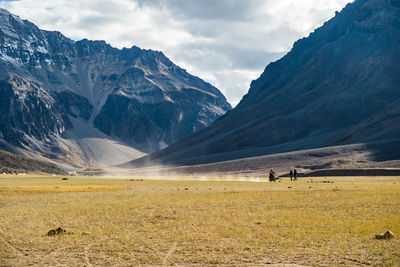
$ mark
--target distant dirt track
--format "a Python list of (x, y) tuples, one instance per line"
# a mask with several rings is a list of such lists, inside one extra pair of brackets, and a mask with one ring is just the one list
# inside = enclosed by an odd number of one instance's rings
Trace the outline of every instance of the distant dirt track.
[(320, 170), (305, 174), (303, 177), (312, 177), (333, 176), (400, 176), (400, 169), (333, 169), (327, 170)]
[(400, 160), (383, 160), (377, 159), (376, 152), (363, 145), (348, 145), (344, 146), (339, 146), (275, 154), (204, 164), (181, 166), (156, 165), (150, 166), (135, 166), (128, 163), (121, 166), (103, 169), (103, 172), (112, 174), (117, 172), (127, 175), (155, 175), (159, 176), (168, 175), (213, 175), (218, 176), (265, 177), (271, 168), (280, 175), (287, 175), (291, 169), (297, 169), (298, 173), (303, 173), (308, 176), (400, 176)]

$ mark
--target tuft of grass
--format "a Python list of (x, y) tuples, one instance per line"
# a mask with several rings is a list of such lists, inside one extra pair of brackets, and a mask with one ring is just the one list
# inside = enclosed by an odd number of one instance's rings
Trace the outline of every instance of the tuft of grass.
[[(71, 177), (65, 182), (59, 177), (33, 176), (9, 176), (0, 178), (0, 265), (68, 265), (72, 266), (95, 265), (205, 265), (209, 264), (244, 265), (285, 264), (316, 265), (357, 265), (394, 266), (400, 263), (400, 179), (394, 177), (390, 180), (377, 178), (317, 179), (313, 178), (292, 182), (285, 180), (280, 183), (233, 182), (219, 181), (144, 181), (125, 179), (105, 179), (78, 177)], [(76, 234), (51, 237), (46, 236), (48, 230), (60, 227)], [(390, 230), (397, 236), (391, 240), (376, 240), (373, 235)], [(89, 231), (89, 235), (81, 234)], [(96, 188), (101, 190), (87, 190)]]

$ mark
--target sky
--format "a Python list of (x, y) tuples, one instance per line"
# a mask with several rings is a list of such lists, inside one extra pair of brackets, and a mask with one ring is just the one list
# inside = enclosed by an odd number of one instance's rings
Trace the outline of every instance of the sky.
[(17, 15), (34, 23), (44, 30), (58, 30), (70, 39), (79, 40), (85, 38), (92, 40), (103, 40), (115, 47), (121, 48), (135, 45), (145, 49), (160, 50), (176, 64), (220, 89), (230, 103), (235, 106), (247, 92), (251, 81), (258, 78), (268, 64), (279, 59), (291, 49), (294, 42), (300, 38), (305, 37), (343, 8), (351, 0), (85, 0), (26, 0), (4, 1), (0, 0), (0, 6), (7, 9)]

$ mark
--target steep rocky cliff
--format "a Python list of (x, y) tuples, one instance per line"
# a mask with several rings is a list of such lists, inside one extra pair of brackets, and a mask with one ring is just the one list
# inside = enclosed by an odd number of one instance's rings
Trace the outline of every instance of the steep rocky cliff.
[[(252, 83), (248, 93), (234, 110), (230, 111), (205, 130), (177, 144), (135, 162), (136, 165), (157, 163), (178, 165), (204, 163), (298, 150), (346, 144), (388, 140), (399, 138), (397, 120), (383, 121), (387, 116), (398, 117), (399, 108), (388, 107), (400, 99), (400, 0), (357, 0), (347, 5), (342, 11), (308, 36), (296, 42), (290, 52), (281, 59), (267, 66), (263, 74)], [(399, 150), (398, 146), (392, 150)]]
[(158, 150), (167, 146), (207, 126), (231, 108), (219, 90), (175, 65), (161, 52), (141, 49), (137, 47), (118, 49), (112, 47), (103, 41), (90, 41), (85, 39), (77, 42), (65, 37), (60, 33), (41, 30), (33, 24), (14, 15), (0, 8), (0, 139), (1, 147), (43, 159), (48, 159), (77, 166), (114, 164)]

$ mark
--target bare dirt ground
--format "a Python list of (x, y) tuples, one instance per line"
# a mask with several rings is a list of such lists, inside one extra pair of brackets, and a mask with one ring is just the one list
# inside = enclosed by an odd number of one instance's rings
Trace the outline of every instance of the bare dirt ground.
[[(206, 181), (142, 180), (135, 177), (116, 178), (70, 177), (64, 181), (61, 177), (0, 175), (0, 266), (170, 266), (357, 266), (361, 265), (384, 266), (397, 266), (400, 262), (400, 177), (384, 177), (299, 178), (298, 182), (291, 182), (286, 178), (275, 183), (211, 181), (213, 177)], [(390, 229), (396, 236), (390, 240), (375, 240), (374, 236)], [(61, 227), (72, 233), (55, 236), (46, 236), (47, 231)]]

